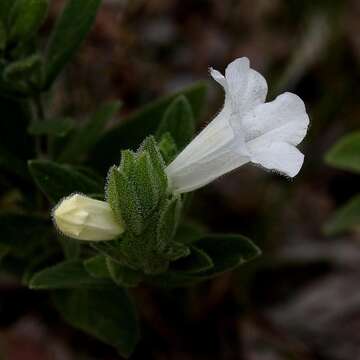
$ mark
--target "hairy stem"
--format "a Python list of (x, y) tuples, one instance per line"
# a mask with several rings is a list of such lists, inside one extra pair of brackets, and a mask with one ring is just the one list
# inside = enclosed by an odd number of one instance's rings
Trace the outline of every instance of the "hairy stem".
[[(36, 122), (40, 122), (44, 120), (45, 118), (45, 113), (43, 104), (41, 94), (38, 94), (34, 96), (33, 100), (34, 112), (33, 121)], [(35, 147), (36, 153), (38, 158), (42, 158), (46, 156), (45, 155), (42, 150), (42, 140), (41, 136), (35, 136)]]

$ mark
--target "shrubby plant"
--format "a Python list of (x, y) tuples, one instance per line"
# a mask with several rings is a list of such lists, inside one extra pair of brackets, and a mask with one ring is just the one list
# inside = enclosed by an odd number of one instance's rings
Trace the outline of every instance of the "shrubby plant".
[(49, 118), (44, 96), (78, 48), (94, 21), (101, 0), (68, 0), (58, 20), (45, 49), (38, 48), (37, 33), (46, 16), (48, 0), (2, 0), (0, 7), (0, 85), (2, 118), (11, 119), (2, 135), (5, 139), (0, 148), (0, 164), (8, 179), (15, 185), (20, 202), (13, 210), (0, 216), (1, 237), (0, 242), (1, 270), (23, 280), (23, 284), (35, 290), (47, 290), (64, 319), (74, 326), (117, 348), (125, 358), (132, 353), (139, 339), (138, 319), (128, 288), (142, 285), (168, 287), (182, 287), (196, 284), (242, 265), (258, 256), (261, 251), (252, 241), (242, 235), (208, 234), (188, 221), (184, 205), (191, 204), (190, 192), (247, 163), (252, 163), (293, 178), (300, 171), (304, 157), (296, 147), (305, 137), (309, 121), (304, 104), (298, 96), (287, 92), (266, 104), (267, 83), (259, 73), (252, 69), (247, 58), (236, 59), (226, 69), (225, 75), (211, 68), (211, 75), (225, 90), (225, 103), (221, 112), (194, 138), (197, 121), (205, 102), (206, 85), (200, 83), (149, 104), (110, 129), (106, 126), (120, 108), (120, 102), (104, 103), (80, 128), (74, 118)]

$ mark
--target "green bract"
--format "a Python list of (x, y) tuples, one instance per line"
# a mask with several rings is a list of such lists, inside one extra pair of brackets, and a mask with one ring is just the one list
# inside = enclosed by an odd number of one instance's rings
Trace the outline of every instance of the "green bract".
[(157, 274), (167, 270), (170, 262), (190, 254), (188, 247), (173, 240), (179, 221), (182, 203), (181, 198), (168, 192), (168, 186), (164, 162), (154, 138), (148, 137), (136, 153), (128, 150), (122, 151), (120, 166), (110, 168), (106, 193), (106, 198), (115, 214), (125, 220), (126, 230), (120, 241), (112, 243), (114, 253), (112, 257), (121, 265), (136, 271), (141, 271), (147, 274)]

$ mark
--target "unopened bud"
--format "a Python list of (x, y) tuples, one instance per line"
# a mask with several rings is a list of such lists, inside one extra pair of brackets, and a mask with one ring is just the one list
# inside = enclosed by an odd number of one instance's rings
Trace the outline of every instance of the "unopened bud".
[(121, 219), (116, 219), (114, 214), (107, 202), (96, 200), (80, 194), (75, 194), (62, 200), (55, 209), (53, 215), (54, 221), (60, 232), (69, 237), (81, 240), (92, 241), (112, 240), (115, 239), (124, 232), (124, 226)]

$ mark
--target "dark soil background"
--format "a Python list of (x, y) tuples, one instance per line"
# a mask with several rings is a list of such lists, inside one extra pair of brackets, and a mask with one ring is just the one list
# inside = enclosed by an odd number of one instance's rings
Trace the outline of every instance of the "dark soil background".
[[(305, 155), (304, 169), (293, 181), (248, 165), (195, 193), (191, 216), (213, 231), (226, 233), (239, 232), (253, 239), (264, 251), (260, 259), (233, 272), (188, 290), (181, 289), (168, 292), (142, 288), (134, 291), (142, 323), (142, 339), (132, 359), (161, 360), (234, 360), (355, 360), (360, 358), (360, 233), (330, 238), (323, 235), (322, 227), (333, 211), (359, 190), (359, 177), (327, 166), (324, 162), (324, 153), (344, 134), (360, 127), (360, 1), (234, 0), (104, 0), (94, 28), (75, 59), (64, 74), (53, 94), (53, 112), (79, 115), (93, 111), (102, 101), (120, 98), (124, 103), (122, 113), (126, 114), (156, 97), (181, 88), (197, 80), (209, 79), (207, 67), (212, 66), (222, 71), (232, 59), (242, 56), (249, 57), (254, 68), (262, 73), (269, 81), (270, 99), (284, 91), (293, 91), (304, 99), (311, 118), (310, 132), (301, 147)], [(68, 327), (46, 303), (40, 293), (29, 291), (11, 283), (0, 282), (0, 344), (4, 349), (3, 359), (11, 360), (119, 359), (114, 350)], [(223, 94), (215, 83), (209, 81), (208, 107), (204, 113), (202, 127), (221, 107)], [(42, 30), (43, 37), (47, 37), (64, 1), (53, 0), (49, 19)]]

